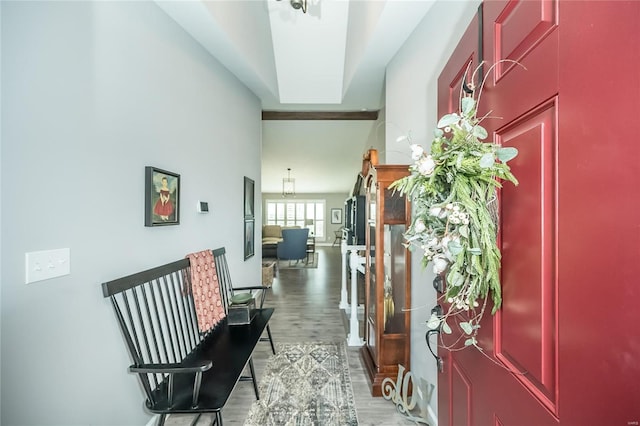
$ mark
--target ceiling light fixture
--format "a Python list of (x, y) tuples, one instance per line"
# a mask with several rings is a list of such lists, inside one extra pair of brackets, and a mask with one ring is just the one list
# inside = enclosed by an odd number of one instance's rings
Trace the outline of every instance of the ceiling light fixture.
[(284, 197), (291, 196), (295, 197), (295, 179), (290, 177), (291, 168), (288, 168), (288, 176), (284, 178), (283, 177), (282, 190), (282, 196)]
[(290, 0), (291, 5), (295, 10), (301, 9), (303, 13), (306, 13), (307, 11), (307, 0)]
[[(303, 13), (307, 13), (307, 0), (290, 0), (290, 3), (294, 10), (299, 10), (301, 9)], [(282, 1), (280, 0), (275, 0), (278, 1)]]

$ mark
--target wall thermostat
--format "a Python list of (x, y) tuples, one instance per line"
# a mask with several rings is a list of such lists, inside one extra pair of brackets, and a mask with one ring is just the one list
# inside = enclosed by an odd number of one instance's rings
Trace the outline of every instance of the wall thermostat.
[(208, 203), (209, 202), (199, 201), (198, 200), (197, 207), (197, 211), (200, 213), (207, 213), (209, 212)]

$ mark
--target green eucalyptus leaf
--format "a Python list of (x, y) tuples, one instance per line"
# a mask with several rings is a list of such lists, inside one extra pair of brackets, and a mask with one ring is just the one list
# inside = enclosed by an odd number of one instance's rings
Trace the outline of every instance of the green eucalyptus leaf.
[(458, 255), (461, 251), (462, 253), (463, 248), (459, 242), (454, 240), (450, 241), (447, 246), (448, 250), (450, 251), (453, 256)]
[(440, 128), (436, 128), (434, 131), (434, 136), (437, 138), (443, 137), (444, 133)]
[(463, 225), (458, 228), (458, 232), (459, 232), (461, 236), (467, 239), (469, 238), (469, 226), (467, 225)]
[(442, 321), (440, 317), (439, 317), (434, 313), (433, 313), (427, 322), (427, 326), (431, 329), (437, 329), (440, 325), (441, 321)]
[(518, 155), (518, 152), (517, 148), (511, 147), (504, 147), (496, 150), (496, 155), (500, 161), (504, 162), (508, 162), (510, 160), (514, 158)]
[(473, 134), (476, 138), (480, 139), (484, 139), (488, 137), (488, 134), (486, 130), (482, 126), (478, 125), (476, 125), (473, 129)]
[(448, 114), (443, 116), (439, 121), (437, 125), (438, 128), (443, 128), (457, 123), (461, 120), (459, 115), (455, 113), (451, 113), (453, 114)]
[(477, 341), (474, 337), (467, 339), (464, 344), (465, 346), (469, 346), (476, 345)]
[(471, 97), (464, 97), (461, 102), (462, 112), (465, 115), (469, 115), (473, 110), (475, 106), (475, 100)]
[(476, 256), (478, 256), (482, 255), (482, 250), (479, 248), (475, 247), (473, 248), (468, 248), (468, 250), (467, 251)]
[(446, 334), (451, 334), (452, 332), (451, 328), (450, 327), (446, 322), (447, 321), (443, 321), (442, 326), (442, 331)]
[(481, 158), (479, 164), (481, 168), (489, 168), (493, 166), (495, 162), (495, 161), (493, 153), (485, 153)]
[(449, 283), (451, 283), (452, 286), (457, 287), (461, 286), (464, 282), (464, 277), (459, 272), (455, 271), (454, 271), (448, 275), (447, 279)]
[(467, 335), (471, 335), (473, 333), (473, 329), (472, 325), (468, 322), (462, 322), (459, 324), (462, 329)]

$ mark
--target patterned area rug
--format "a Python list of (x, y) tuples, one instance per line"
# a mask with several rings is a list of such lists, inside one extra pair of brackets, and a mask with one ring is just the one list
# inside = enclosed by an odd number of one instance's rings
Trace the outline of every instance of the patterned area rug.
[(277, 344), (277, 353), (269, 359), (259, 387), (261, 399), (253, 403), (244, 426), (283, 425), (289, 426), (340, 425), (354, 426), (358, 424), (347, 358), (345, 343), (318, 342), (320, 343)]

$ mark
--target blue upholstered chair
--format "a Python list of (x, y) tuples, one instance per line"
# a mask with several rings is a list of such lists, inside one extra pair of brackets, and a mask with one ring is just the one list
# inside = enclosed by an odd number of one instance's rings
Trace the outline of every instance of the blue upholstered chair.
[(307, 244), (309, 229), (307, 228), (303, 228), (299, 229), (282, 229), (282, 235), (283, 241), (279, 242), (277, 246), (277, 256), (278, 260), (294, 260), (298, 261), (306, 258)]

